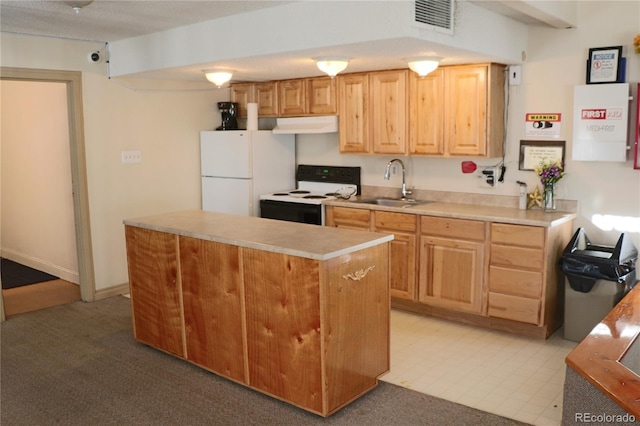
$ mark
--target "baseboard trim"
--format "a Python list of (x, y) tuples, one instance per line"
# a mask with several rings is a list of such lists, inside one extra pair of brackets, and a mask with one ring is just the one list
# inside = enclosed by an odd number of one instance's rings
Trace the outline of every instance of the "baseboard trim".
[(94, 297), (95, 301), (119, 295), (122, 295), (130, 293), (129, 282), (114, 286), (104, 289), (96, 290)]
[(79, 285), (80, 281), (78, 271), (73, 271), (69, 269), (53, 264), (41, 259), (16, 252), (12, 250), (2, 249), (1, 252), (1, 257), (55, 276), (66, 281)]

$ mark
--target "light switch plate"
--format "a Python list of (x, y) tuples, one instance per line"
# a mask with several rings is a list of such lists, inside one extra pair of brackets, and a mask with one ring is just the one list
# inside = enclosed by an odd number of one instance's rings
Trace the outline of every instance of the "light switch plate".
[(509, 67), (509, 85), (520, 85), (522, 82), (522, 69), (520, 65), (512, 65), (510, 66)]
[(125, 164), (141, 163), (142, 161), (142, 156), (141, 151), (140, 151), (134, 150), (136, 151), (122, 151), (121, 153), (122, 163)]

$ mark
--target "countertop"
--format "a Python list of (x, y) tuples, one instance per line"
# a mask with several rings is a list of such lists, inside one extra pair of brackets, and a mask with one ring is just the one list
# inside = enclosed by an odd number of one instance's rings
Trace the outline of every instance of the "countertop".
[(189, 210), (124, 220), (125, 225), (244, 247), (285, 254), (318, 260), (326, 260), (393, 240), (393, 236), (380, 233), (342, 229), (253, 217), (248, 217), (196, 210)]
[(545, 212), (541, 209), (532, 209), (522, 210), (515, 208), (499, 206), (493, 206), (435, 201), (408, 207), (392, 207), (355, 202), (362, 198), (372, 198), (368, 197), (354, 197), (349, 200), (337, 200), (323, 201), (325, 205), (405, 213), (412, 214), (456, 218), (536, 226), (551, 227), (558, 225), (576, 218), (576, 213), (559, 211), (551, 212)]

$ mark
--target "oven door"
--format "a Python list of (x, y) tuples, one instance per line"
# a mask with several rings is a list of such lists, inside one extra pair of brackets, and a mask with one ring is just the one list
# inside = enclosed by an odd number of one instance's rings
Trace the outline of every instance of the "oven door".
[(320, 204), (312, 204), (288, 202), (267, 200), (260, 200), (260, 217), (265, 218), (296, 222), (319, 225), (323, 225), (323, 206)]

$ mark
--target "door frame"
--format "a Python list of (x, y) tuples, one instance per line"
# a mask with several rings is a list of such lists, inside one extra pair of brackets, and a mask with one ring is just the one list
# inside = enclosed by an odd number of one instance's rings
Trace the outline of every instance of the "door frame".
[[(82, 73), (78, 71), (69, 71), (0, 67), (0, 80), (11, 80), (45, 82), (61, 82), (66, 84), (71, 164), (71, 170), (76, 248), (78, 263), (81, 299), (86, 302), (93, 302), (95, 297), (95, 281), (89, 209), (88, 186), (86, 167), (82, 91)], [(0, 291), (0, 321), (5, 321), (4, 302)]]

